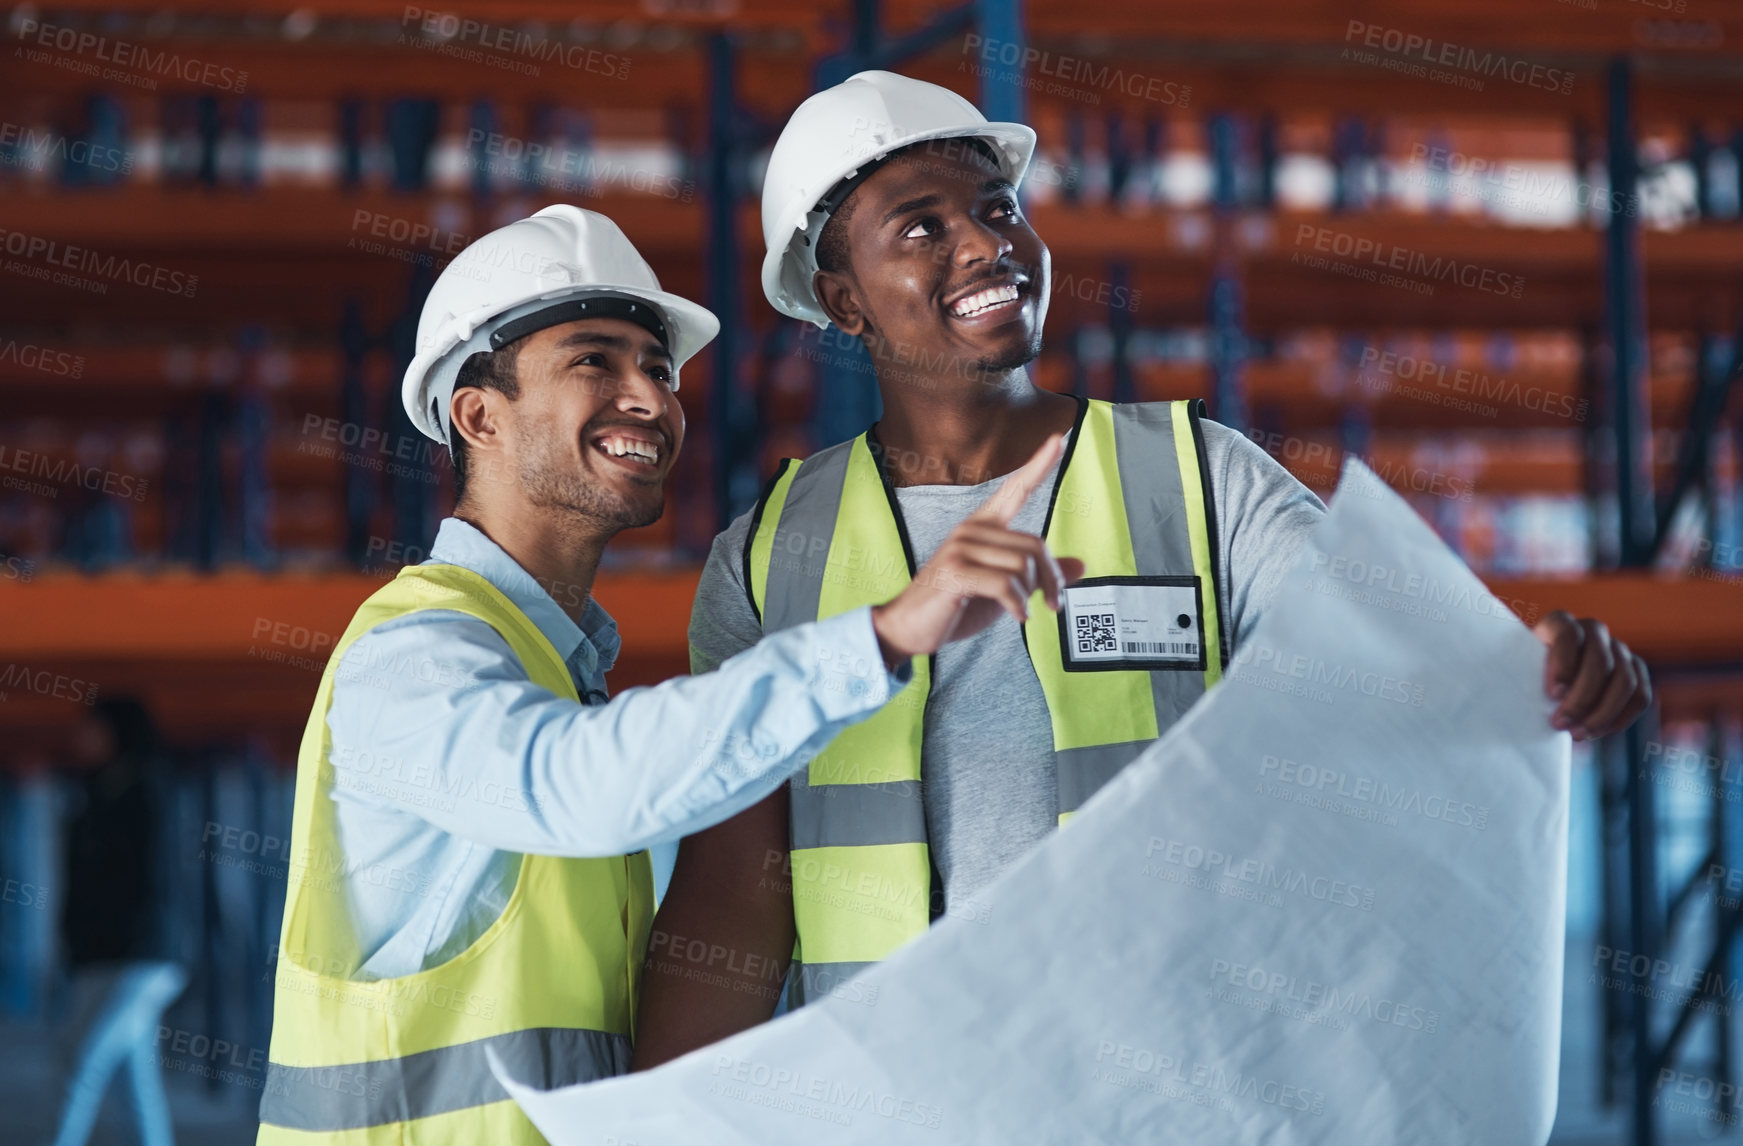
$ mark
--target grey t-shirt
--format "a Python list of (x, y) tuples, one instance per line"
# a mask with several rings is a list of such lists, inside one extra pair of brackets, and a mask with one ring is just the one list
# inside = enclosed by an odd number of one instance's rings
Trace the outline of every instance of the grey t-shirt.
[[(1007, 614), (980, 633), (937, 652), (923, 738), (923, 796), (932, 855), (942, 877), (947, 903), (962, 904), (995, 878), (1056, 826), (1056, 784), (1049, 713), (1018, 624)], [(1236, 648), (1247, 637), (1309, 533), (1325, 511), (1322, 502), (1253, 442), (1220, 424), (1205, 421), (1203, 431), (1217, 519), (1221, 582)], [(742, 555), (749, 528), (747, 513), (715, 539), (699, 587), (689, 630), (692, 672), (706, 672), (757, 642), (763, 634), (743, 586)], [(895, 490), (918, 564), (924, 564), (958, 523), (987, 499), (1002, 478), (973, 486), (908, 486)], [(1013, 529), (1040, 532), (1052, 485), (1049, 475), (1014, 519)]]

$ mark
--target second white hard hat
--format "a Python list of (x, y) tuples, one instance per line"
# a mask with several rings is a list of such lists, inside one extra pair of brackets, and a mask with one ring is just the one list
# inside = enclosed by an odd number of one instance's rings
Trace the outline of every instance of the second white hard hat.
[(440, 274), (421, 310), (415, 355), (402, 381), (402, 401), (413, 424), (428, 437), (447, 444), (449, 432), (449, 401), (461, 366), (472, 353), (496, 349), (498, 343), (555, 323), (593, 316), (622, 317), (661, 332), (673, 359), (675, 391), (678, 369), (717, 335), (720, 323), (713, 313), (694, 302), (661, 290), (656, 275), (614, 221), (602, 214), (560, 203), (482, 236), (457, 255)]
[(840, 84), (809, 97), (791, 116), (771, 153), (762, 189), (761, 212), (766, 251), (760, 275), (766, 298), (778, 311), (825, 327), (829, 322), (813, 293), (816, 243), (830, 211), (819, 209), (820, 200), (839, 183), (900, 148), (930, 139), (978, 138), (992, 145), (1007, 179), (1020, 186), (1036, 146), (1036, 132), (1022, 124), (989, 122), (972, 103), (946, 88), (885, 71), (860, 72)]

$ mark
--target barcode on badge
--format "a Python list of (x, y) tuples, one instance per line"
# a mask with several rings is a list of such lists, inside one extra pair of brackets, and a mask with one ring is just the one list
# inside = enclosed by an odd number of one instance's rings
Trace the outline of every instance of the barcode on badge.
[(1200, 648), (1196, 642), (1132, 641), (1127, 641), (1122, 643), (1125, 654), (1176, 655), (1197, 657)]

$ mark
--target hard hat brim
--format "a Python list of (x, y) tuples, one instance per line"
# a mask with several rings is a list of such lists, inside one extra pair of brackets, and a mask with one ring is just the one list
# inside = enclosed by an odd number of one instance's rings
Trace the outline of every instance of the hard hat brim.
[[(766, 299), (779, 312), (826, 328), (829, 320), (816, 301), (810, 280), (815, 260), (793, 255), (794, 244), (804, 233), (804, 224), (816, 204), (800, 202), (787, 210), (774, 234), (787, 236), (785, 242), (766, 251), (761, 268), (761, 281)], [(825, 189), (847, 177), (871, 159), (930, 139), (981, 138), (994, 143), (1005, 168), (1005, 175), (1015, 187), (1020, 187), (1031, 163), (1038, 138), (1029, 126), (1010, 122), (985, 122), (923, 131), (894, 140), (879, 148), (878, 156), (867, 156), (842, 164), (822, 182)]]
[[(429, 348), (415, 356), (402, 379), (402, 403), (415, 427), (425, 436), (448, 445), (445, 411), (461, 361), (444, 362), (463, 346), (481, 341), (513, 312), (526, 310), (526, 303), (481, 320), (468, 339)], [(546, 295), (533, 301), (542, 306), (597, 294), (628, 295), (645, 301), (661, 312), (668, 330), (675, 377), (684, 364), (717, 336), (720, 326), (719, 318), (706, 308), (681, 296), (644, 287), (592, 283)], [(429, 390), (437, 374), (447, 374), (440, 396)], [(440, 407), (432, 410), (432, 399), (440, 397)], [(487, 343), (474, 349), (489, 349)]]

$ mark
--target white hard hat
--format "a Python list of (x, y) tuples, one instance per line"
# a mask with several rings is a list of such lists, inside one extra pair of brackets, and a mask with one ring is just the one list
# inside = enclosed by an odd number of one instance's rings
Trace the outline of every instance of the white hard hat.
[(904, 146), (931, 139), (976, 138), (991, 144), (1006, 178), (1020, 186), (1036, 146), (1036, 132), (1022, 124), (989, 122), (972, 103), (946, 88), (886, 71), (868, 70), (806, 99), (789, 119), (771, 153), (762, 189), (762, 220), (766, 249), (761, 275), (765, 297), (780, 312), (825, 327), (829, 322), (813, 292), (816, 242), (836, 202), (821, 210), (819, 201), (837, 185)]
[(447, 444), (449, 432), (449, 402), (460, 368), (466, 358), (547, 326), (592, 316), (627, 318), (661, 334), (673, 358), (675, 391), (678, 368), (717, 335), (720, 321), (705, 307), (661, 290), (655, 274), (614, 221), (602, 214), (560, 203), (484, 235), (468, 246), (445, 267), (430, 291), (420, 316), (415, 356), (404, 376), (401, 399), (413, 424), (428, 437)]

